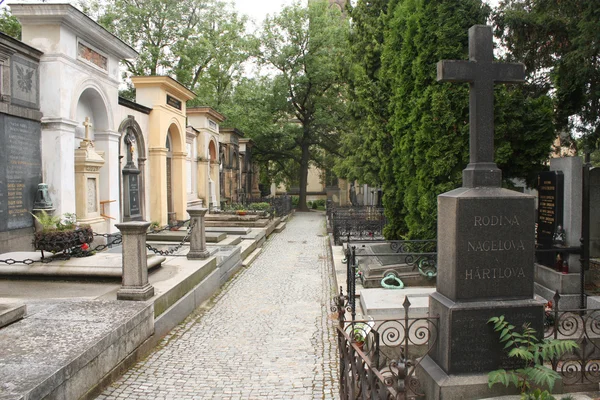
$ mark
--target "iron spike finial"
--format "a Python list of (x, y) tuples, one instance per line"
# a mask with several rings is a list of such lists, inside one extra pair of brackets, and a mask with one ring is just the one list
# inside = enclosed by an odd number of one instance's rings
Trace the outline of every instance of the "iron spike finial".
[(405, 296), (405, 299), (403, 303), (403, 306), (405, 309), (407, 311), (411, 305), (411, 303), (408, 297), (409, 296)]

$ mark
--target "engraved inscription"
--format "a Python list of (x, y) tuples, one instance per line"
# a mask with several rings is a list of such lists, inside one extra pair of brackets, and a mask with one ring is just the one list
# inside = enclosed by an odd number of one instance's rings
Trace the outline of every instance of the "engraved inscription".
[(479, 241), (475, 242), (467, 241), (468, 251), (504, 251), (517, 250), (515, 251), (525, 250), (525, 246), (522, 240), (514, 241), (516, 240), (494, 240), (490, 241)]
[(519, 221), (517, 215), (510, 216), (500, 215), (496, 216), (495, 214), (491, 216), (474, 216), (474, 226), (500, 226), (507, 225), (511, 226), (515, 225), (519, 225)]
[(32, 210), (37, 184), (41, 182), (41, 160), (39, 136), (41, 131), (38, 123), (7, 116), (0, 120), (3, 130), (0, 134), (0, 194), (0, 231), (29, 227), (34, 224), (30, 212)]
[(88, 178), (87, 181), (87, 208), (89, 213), (97, 212), (98, 211), (97, 202), (96, 179), (94, 178)]
[(525, 278), (526, 276), (523, 268), (483, 268), (479, 269), (469, 269), (465, 271), (465, 280), (474, 279), (495, 279), (518, 278)]

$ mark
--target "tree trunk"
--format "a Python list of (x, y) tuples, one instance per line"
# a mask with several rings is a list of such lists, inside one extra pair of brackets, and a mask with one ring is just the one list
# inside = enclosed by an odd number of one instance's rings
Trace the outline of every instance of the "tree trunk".
[(302, 155), (300, 169), (300, 175), (299, 196), (298, 211), (309, 211), (306, 201), (307, 193), (307, 187), (309, 160), (310, 157), (309, 152), (309, 144), (302, 144)]

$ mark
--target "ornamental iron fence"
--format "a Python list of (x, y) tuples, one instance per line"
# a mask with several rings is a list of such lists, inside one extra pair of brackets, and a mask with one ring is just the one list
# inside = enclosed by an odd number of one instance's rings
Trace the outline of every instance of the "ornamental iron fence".
[(383, 240), (383, 230), (387, 222), (383, 208), (378, 208), (370, 207), (335, 208), (327, 212), (330, 216), (330, 224), (336, 246), (345, 242), (360, 240)]
[(423, 356), (429, 353), (434, 346), (438, 335), (438, 317), (410, 317), (410, 302), (407, 297), (404, 302), (404, 318), (396, 320), (345, 320), (345, 312), (349, 310), (350, 296), (344, 296), (341, 287), (331, 311), (338, 313), (338, 347), (340, 354), (339, 376), (340, 388), (340, 399), (413, 399), (424, 396), (420, 383), (416, 376), (416, 369)]
[(259, 198), (247, 199), (245, 204), (247, 205), (255, 203), (267, 203), (271, 206), (271, 210), (275, 211), (275, 215), (281, 217), (289, 214), (293, 208), (292, 203), (292, 197), (288, 195), (281, 195), (283, 196), (269, 197)]
[(597, 390), (600, 380), (600, 309), (583, 309), (563, 310), (559, 309), (560, 301), (560, 296), (557, 291), (552, 302), (548, 303), (546, 307), (544, 326), (545, 330), (544, 337), (562, 340), (573, 340), (578, 344), (578, 348), (552, 361), (552, 369), (560, 375), (566, 392), (575, 392), (591, 390)]

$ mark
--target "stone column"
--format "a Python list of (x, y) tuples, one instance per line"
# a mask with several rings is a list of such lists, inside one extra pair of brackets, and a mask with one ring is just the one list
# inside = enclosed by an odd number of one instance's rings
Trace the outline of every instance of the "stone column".
[(117, 300), (128, 300), (143, 301), (151, 298), (154, 294), (154, 288), (148, 282), (148, 274), (146, 246), (146, 232), (151, 222), (140, 221), (117, 224), (115, 226), (121, 231), (122, 237), (122, 258), (123, 268), (122, 287), (117, 291)]
[(190, 250), (186, 257), (189, 259), (205, 259), (209, 257), (210, 253), (206, 247), (206, 241), (204, 217), (208, 210), (207, 208), (192, 207), (194, 208), (188, 208), (187, 211), (191, 218), (190, 225), (193, 226), (190, 241)]

